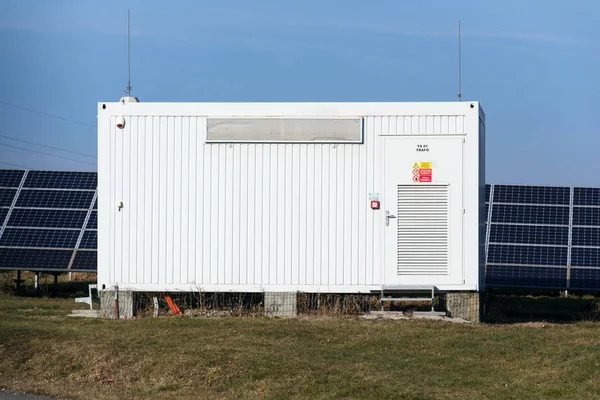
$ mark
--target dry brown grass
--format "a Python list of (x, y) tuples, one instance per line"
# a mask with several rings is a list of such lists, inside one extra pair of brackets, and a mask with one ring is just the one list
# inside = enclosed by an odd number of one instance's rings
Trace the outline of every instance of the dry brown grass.
[(591, 322), (566, 324), (458, 325), (443, 322), (362, 320), (356, 317), (341, 316), (289, 319), (245, 318), (193, 318), (189, 317), (143, 318), (128, 321), (71, 319), (65, 316), (71, 309), (85, 307), (70, 300), (22, 298), (0, 295), (0, 388), (78, 399), (169, 398), (242, 399), (265, 398), (331, 398), (482, 399), (595, 398), (600, 391), (600, 372), (599, 324)]

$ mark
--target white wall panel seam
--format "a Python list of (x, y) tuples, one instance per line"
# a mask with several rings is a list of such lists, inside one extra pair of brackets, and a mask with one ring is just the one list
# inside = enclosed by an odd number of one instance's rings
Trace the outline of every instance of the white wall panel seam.
[(159, 205), (158, 207), (159, 213), (158, 217), (159, 223), (157, 234), (158, 238), (159, 252), (158, 250), (159, 259), (157, 264), (158, 272), (158, 283), (162, 283), (167, 282), (166, 274), (167, 256), (167, 243), (165, 235), (167, 231), (167, 212), (168, 206), (167, 199), (168, 189), (167, 191), (168, 171), (168, 152), (167, 117), (160, 117), (159, 122), (158, 134), (159, 142), (158, 155), (160, 160), (159, 169), (161, 173), (159, 192)]
[(222, 259), (224, 250), (223, 247), (226, 242), (226, 232), (224, 228), (226, 223), (222, 217), (227, 213), (227, 199), (225, 193), (225, 189), (227, 185), (227, 163), (225, 150), (227, 148), (223, 145), (218, 146), (219, 161), (217, 165), (217, 172), (219, 173), (219, 177), (217, 181), (217, 189), (218, 187), (216, 203), (220, 205), (217, 208), (217, 212), (215, 217), (217, 226), (216, 255), (216, 261), (215, 265), (217, 278), (216, 283), (224, 284), (226, 283), (225, 279), (226, 273)]
[[(254, 144), (252, 146), (253, 159), (256, 160), (251, 174), (255, 189), (253, 192), (253, 203), (252, 212), (253, 222), (250, 226), (252, 229), (251, 235), (252, 239), (252, 256), (250, 261), (252, 265), (252, 284), (258, 284), (262, 281), (261, 277), (262, 271), (262, 265), (260, 259), (260, 254), (262, 246), (260, 238), (262, 234), (260, 230), (262, 222), (262, 209), (261, 211), (262, 202), (259, 194), (262, 192), (262, 179), (257, 179), (258, 176), (264, 176), (262, 173), (262, 158), (259, 154), (259, 150), (258, 145)], [(258, 160), (261, 160), (259, 164)]]
[(143, 126), (138, 134), (140, 143), (137, 147), (138, 153), (138, 168), (140, 172), (137, 177), (140, 181), (140, 186), (137, 193), (138, 201), (138, 209), (137, 218), (139, 222), (140, 228), (138, 231), (139, 238), (138, 243), (138, 250), (137, 257), (138, 263), (136, 266), (136, 281), (145, 283), (146, 262), (145, 257), (146, 253), (145, 242), (145, 234), (147, 230), (145, 214), (146, 214), (147, 203), (145, 195), (147, 181), (146, 183), (147, 174), (145, 170), (146, 164), (146, 145), (147, 141), (146, 132), (146, 117), (137, 117), (139, 126)]
[(181, 203), (181, 213), (180, 218), (183, 227), (181, 241), (181, 257), (179, 269), (180, 273), (179, 282), (189, 282), (188, 267), (190, 263), (189, 255), (190, 253), (188, 246), (190, 236), (190, 226), (191, 220), (190, 218), (193, 214), (189, 208), (190, 174), (190, 117), (187, 116), (182, 119), (182, 129), (183, 137), (181, 142), (182, 148), (182, 175), (181, 180), (182, 184)]
[[(124, 249), (126, 248), (124, 230), (126, 216), (122, 209), (118, 214), (119, 226), (119, 237), (118, 241), (119, 253), (120, 273), (118, 278), (118, 282), (123, 283), (125, 274), (127, 273), (127, 267), (124, 256)], [(120, 158), (120, 168), (118, 168), (120, 180), (120, 188), (119, 199), (123, 201), (125, 193), (125, 180), (128, 175), (128, 171), (126, 167), (127, 163), (125, 159), (127, 151), (125, 145), (125, 136), (121, 131), (120, 140), (120, 147), (121, 151), (119, 152)]]
[(137, 140), (137, 117), (130, 117), (129, 131), (127, 137), (129, 152), (128, 162), (129, 166), (129, 175), (127, 187), (127, 200), (126, 239), (128, 253), (127, 262), (128, 270), (127, 279), (127, 283), (131, 283), (136, 282), (132, 278), (135, 273), (134, 268), (135, 256), (137, 249), (137, 238), (132, 228), (137, 222), (135, 218), (137, 206), (134, 198), (137, 191), (137, 180), (133, 179), (137, 166), (137, 145), (135, 147), (131, 144)]
[(197, 211), (195, 203), (197, 183), (196, 174), (196, 164), (198, 157), (195, 151), (196, 147), (196, 133), (193, 127), (195, 124), (195, 118), (189, 116), (188, 121), (188, 181), (187, 206), (190, 214), (188, 222), (188, 235), (186, 245), (188, 252), (188, 263), (185, 267), (187, 281), (195, 282), (196, 250), (196, 228), (197, 218), (196, 213)]
[(156, 169), (158, 162), (155, 157), (155, 117), (150, 117), (151, 127), (149, 131), (149, 137), (151, 145), (149, 161), (149, 169), (151, 172), (150, 186), (148, 199), (149, 205), (149, 214), (150, 232), (148, 233), (149, 239), (148, 243), (149, 243), (148, 249), (149, 261), (144, 267), (149, 266), (149, 276), (146, 280), (150, 283), (154, 283), (157, 275), (155, 271), (156, 256), (155, 256), (158, 246), (154, 246), (154, 242), (153, 235), (156, 231), (155, 224), (156, 220), (155, 215), (157, 212), (154, 200), (158, 201), (158, 196), (154, 195), (155, 187), (158, 187), (160, 180), (160, 175)]
[[(369, 177), (368, 190), (381, 193), (378, 188), (374, 185), (375, 179), (375, 141), (377, 137), (377, 133), (375, 131), (375, 125), (376, 119), (373, 117), (369, 117), (371, 129), (369, 133), (372, 139), (369, 141), (368, 152), (368, 157), (369, 163), (367, 171)], [(375, 220), (374, 222), (375, 215), (372, 213), (368, 213), (367, 215), (370, 234), (368, 238), (367, 249), (367, 254), (369, 255), (368, 266), (365, 272), (365, 281), (370, 283), (373, 279), (375, 270), (375, 259), (374, 255), (375, 249), (374, 243), (375, 227)]]
[[(109, 142), (110, 146), (110, 177), (109, 186), (111, 193), (110, 198), (110, 202), (105, 202), (104, 206), (107, 211), (110, 225), (109, 238), (115, 238), (116, 234), (116, 216), (114, 210), (114, 203), (116, 196), (116, 187), (117, 183), (116, 176), (116, 159), (117, 155), (116, 146), (116, 137), (113, 118), (110, 118), (109, 130), (110, 132)], [(116, 248), (115, 250), (116, 240), (109, 240), (110, 254), (109, 266), (110, 282), (112, 283), (117, 281), (116, 273)], [(99, 207), (103, 206), (101, 201), (99, 201)]]
[(331, 161), (328, 147), (322, 145), (322, 149), (324, 157), (322, 175), (322, 192), (325, 196), (321, 197), (327, 200), (323, 205), (322, 220), (323, 233), (321, 237), (321, 253), (322, 267), (320, 284), (327, 284), (330, 266), (329, 263), (329, 254), (330, 248), (329, 243), (330, 233), (329, 229), (331, 216), (330, 207)]
[(192, 199), (190, 199), (194, 213), (192, 217), (193, 223), (192, 231), (193, 235), (190, 245), (194, 250), (193, 262), (190, 267), (189, 274), (194, 284), (198, 284), (198, 270), (202, 265), (202, 250), (203, 242), (201, 238), (198, 234), (202, 224), (198, 222), (203, 220), (202, 213), (203, 205), (198, 203), (201, 198), (203, 199), (203, 194), (200, 194), (198, 188), (204, 181), (198, 172), (199, 165), (203, 158), (198, 148), (199, 139), (198, 130), (198, 117), (193, 117), (190, 122), (190, 133), (193, 138), (193, 144), (190, 144), (190, 148), (193, 149), (193, 172), (190, 183), (194, 190)]
[(158, 133), (160, 129), (160, 117), (156, 117), (152, 117), (152, 135), (153, 157), (152, 170), (156, 177), (156, 179), (152, 185), (152, 197), (154, 201), (152, 203), (152, 227), (154, 234), (151, 241), (152, 245), (152, 264), (151, 283), (159, 283), (160, 246), (160, 240), (159, 236), (160, 228), (160, 203), (161, 197), (160, 193), (162, 172), (161, 165), (161, 158), (159, 153), (160, 147), (160, 137)]
[(240, 192), (240, 198), (238, 215), (240, 216), (240, 227), (239, 231), (240, 251), (238, 257), (238, 273), (240, 277), (240, 282), (248, 285), (248, 276), (247, 272), (248, 268), (247, 262), (248, 256), (248, 218), (249, 220), (248, 205), (249, 201), (248, 194), (248, 146), (240, 146), (241, 158), (239, 175), (240, 173), (240, 183), (241, 187)]
[(290, 240), (290, 257), (291, 265), (290, 284), (299, 284), (299, 258), (300, 244), (299, 240), (300, 230), (300, 215), (299, 215), (301, 204), (299, 193), (300, 183), (300, 177), (299, 173), (301, 168), (300, 151), (302, 145), (298, 146), (290, 145), (292, 156), (291, 168), (292, 166), (292, 181), (291, 196), (292, 200), (291, 227), (292, 234)]
[[(241, 282), (246, 283), (243, 277), (241, 265), (242, 261), (242, 255), (247, 253), (247, 249), (243, 235), (246, 231), (245, 226), (247, 223), (247, 213), (242, 216), (242, 204), (243, 202), (247, 204), (247, 191), (243, 190), (247, 184), (247, 180), (244, 180), (242, 176), (242, 165), (246, 163), (242, 153), (247, 150), (247, 146), (236, 145), (236, 151), (239, 151), (239, 165), (238, 163), (237, 173), (239, 184), (237, 185), (238, 195), (236, 196), (234, 190), (234, 196), (237, 197), (237, 212), (234, 216), (234, 232), (237, 231), (237, 244), (234, 244), (232, 251), (238, 254), (236, 258), (234, 254), (234, 263), (235, 269), (233, 282)], [(239, 251), (236, 252), (235, 248), (239, 248)]]
[(184, 117), (174, 117), (174, 177), (175, 175), (174, 183), (173, 198), (174, 196), (173, 207), (174, 214), (173, 223), (174, 230), (173, 235), (173, 283), (180, 282), (181, 270), (182, 251), (181, 244), (181, 236), (183, 227), (181, 219), (183, 187), (182, 183), (183, 173), (182, 167), (183, 159), (182, 145), (183, 139), (183, 132), (182, 121)]

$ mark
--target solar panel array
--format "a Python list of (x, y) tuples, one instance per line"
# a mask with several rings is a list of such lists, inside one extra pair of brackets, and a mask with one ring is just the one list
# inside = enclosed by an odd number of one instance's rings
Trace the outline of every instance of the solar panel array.
[(74, 172), (19, 170), (0, 170), (0, 269), (57, 272), (74, 271), (94, 272), (97, 268), (97, 207), (96, 200), (97, 174), (93, 172)]
[(487, 225), (486, 244), (486, 284), (494, 286), (510, 286), (517, 287), (571, 289), (600, 289), (600, 188), (527, 186), (513, 185), (487, 185), (486, 196)]
[[(491, 286), (501, 286), (570, 289), (600, 289), (600, 188), (527, 186), (515, 185), (486, 185), (486, 283)], [(93, 172), (72, 172), (17, 170), (0, 170), (0, 269), (61, 272), (70, 271), (97, 271), (97, 174)]]

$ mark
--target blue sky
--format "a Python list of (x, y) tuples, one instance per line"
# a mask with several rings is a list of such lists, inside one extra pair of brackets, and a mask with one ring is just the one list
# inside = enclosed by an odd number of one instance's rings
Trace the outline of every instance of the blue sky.
[[(132, 92), (143, 101), (455, 101), (457, 89), (456, 44), (457, 20), (462, 20), (463, 99), (481, 101), (487, 116), (487, 182), (500, 183), (600, 186), (600, 129), (597, 122), (600, 104), (600, 4), (597, 0), (563, 2), (543, 0), (467, 1), (306, 1), (299, 2), (277, 1), (105, 1), (101, 2), (6, 0), (0, 1), (0, 101), (80, 121), (84, 124), (52, 118), (0, 104), (0, 134), (93, 155), (96, 151), (96, 103), (118, 100), (126, 86), (126, 8), (131, 8), (132, 30)], [(0, 136), (0, 167), (11, 167), (11, 163), (39, 169), (95, 170), (94, 159), (14, 141)], [(5, 144), (92, 162), (88, 164), (19, 150)]]

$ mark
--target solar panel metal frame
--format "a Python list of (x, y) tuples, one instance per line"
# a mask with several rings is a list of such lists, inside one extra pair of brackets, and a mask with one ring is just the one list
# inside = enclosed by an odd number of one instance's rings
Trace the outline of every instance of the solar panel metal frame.
[[(97, 181), (97, 176), (89, 176), (95, 172), (88, 173), (69, 171), (41, 171), (1, 169), (0, 173), (7, 171), (7, 179), (3, 179), (2, 182), (13, 182), (12, 175), (19, 175), (15, 171), (23, 172), (18, 186), (4, 186), (3, 189), (17, 189), (4, 221), (0, 221), (0, 241), (8, 228), (16, 228), (11, 231), (19, 229), (40, 230), (51, 230), (60, 231), (65, 229), (78, 231), (77, 240), (73, 246), (55, 248), (35, 246), (0, 245), (0, 252), (12, 253), (19, 250), (23, 250), (24, 254), (35, 254), (35, 251), (52, 252), (63, 254), (70, 252), (69, 262), (62, 265), (28, 265), (27, 267), (11, 265), (0, 265), (0, 270), (23, 270), (39, 272), (51, 272), (55, 273), (66, 272), (96, 272), (96, 265), (92, 268), (82, 268), (74, 267), (74, 262), (77, 256), (78, 252), (97, 253), (97, 249), (88, 248), (84, 249), (79, 248), (85, 231), (98, 231), (93, 228), (87, 228), (88, 221), (93, 211), (97, 198), (97, 185), (92, 189), (91, 184)], [(81, 225), (73, 228), (64, 228), (44, 226), (20, 227), (12, 227), (10, 221), (14, 210), (48, 210), (85, 211), (85, 217)], [(84, 209), (80, 207), (85, 203), (78, 203), (79, 208), (69, 207), (69, 204), (61, 204), (61, 207), (44, 207), (44, 204), (30, 207), (17, 206), (19, 197), (23, 190), (55, 193), (59, 191), (83, 191), (92, 193), (91, 199)], [(30, 173), (37, 176), (30, 188), (27, 184)], [(47, 182), (56, 182), (55, 186), (44, 187), (40, 182), (44, 182), (44, 178)], [(86, 188), (77, 187), (79, 179)], [(64, 257), (47, 257), (51, 259), (60, 259)], [(65, 181), (72, 176), (73, 182)]]

